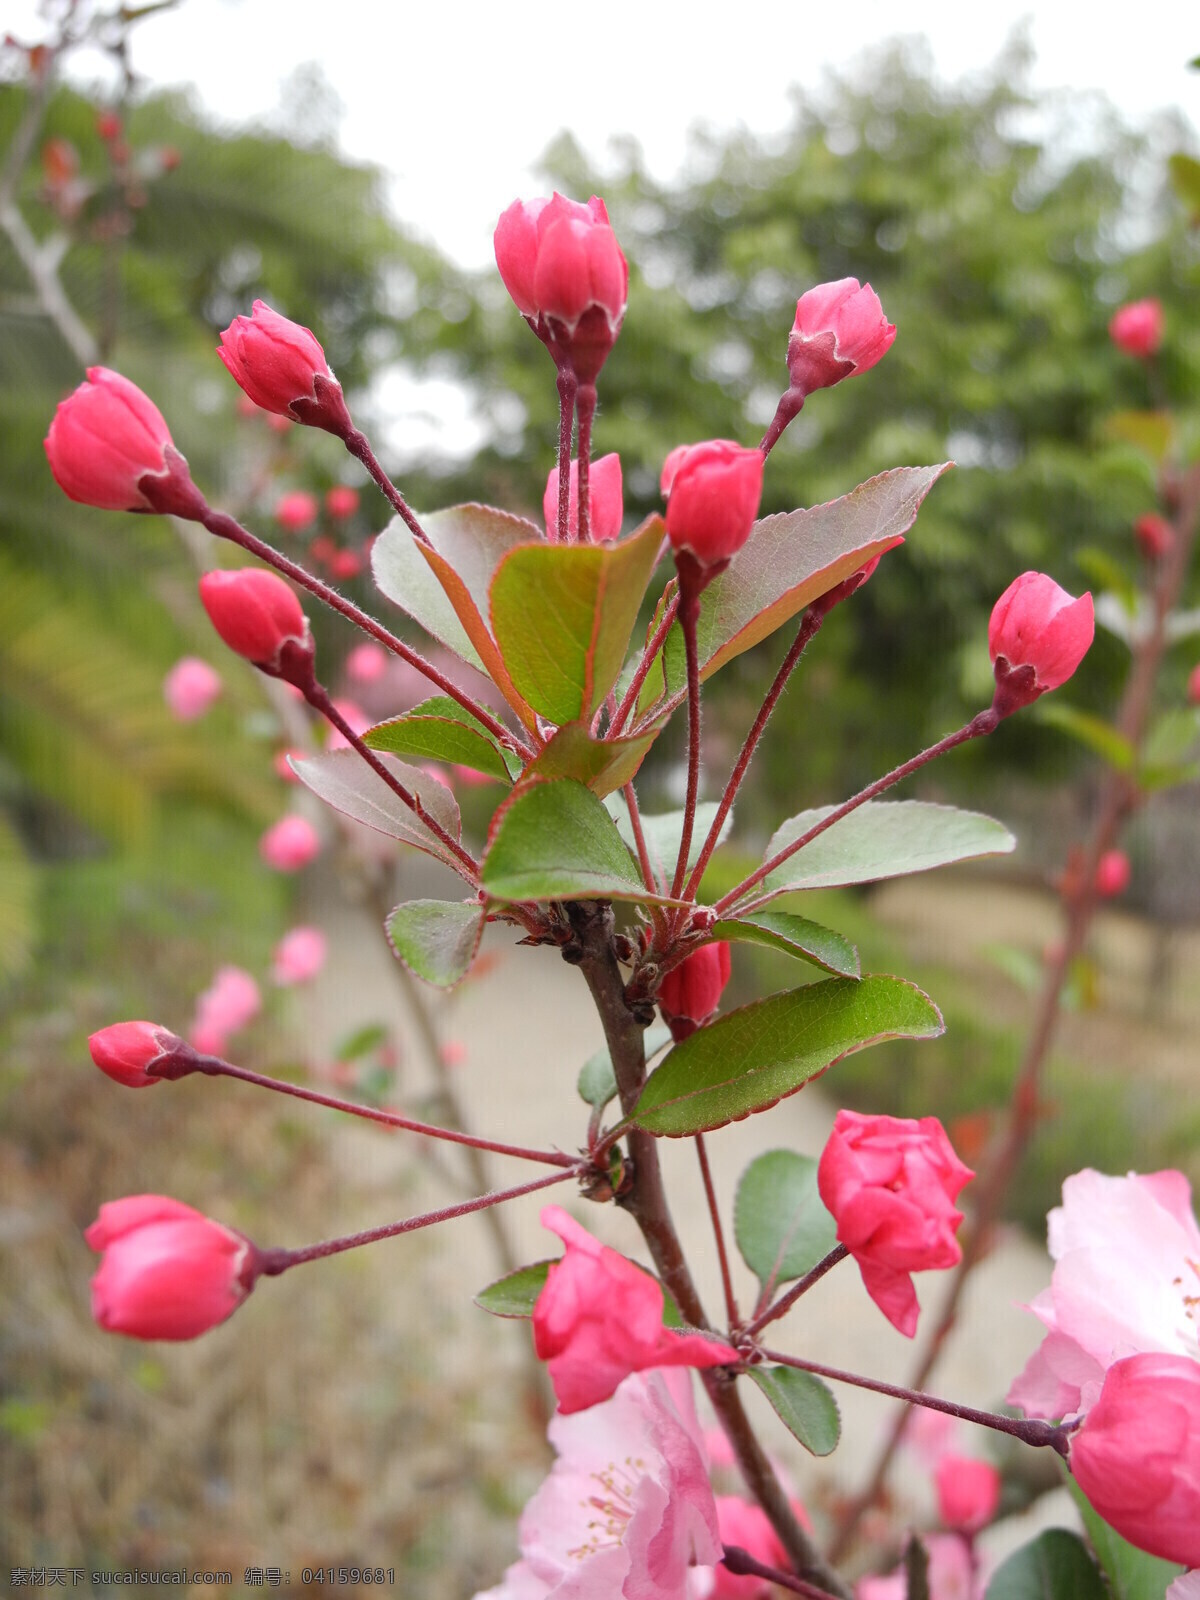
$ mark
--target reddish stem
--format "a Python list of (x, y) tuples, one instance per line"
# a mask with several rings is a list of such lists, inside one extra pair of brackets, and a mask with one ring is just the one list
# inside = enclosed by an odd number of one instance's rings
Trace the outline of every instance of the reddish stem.
[(723, 1563), (731, 1574), (761, 1577), (778, 1586), (812, 1600), (837, 1600), (829, 1590), (812, 1584), (791, 1574), (761, 1562), (740, 1546), (724, 1545)]
[(835, 1266), (849, 1254), (846, 1245), (838, 1244), (802, 1278), (776, 1302), (756, 1316), (743, 1332), (752, 1339), (771, 1322), (785, 1315), (797, 1301)]
[(711, 1170), (703, 1134), (696, 1134), (694, 1139), (712, 1225), (720, 1267), (728, 1326), (731, 1331), (739, 1323), (739, 1313), (734, 1293), (727, 1249)]
[(758, 743), (790, 677), (807, 645), (819, 630), (825, 614), (809, 608), (805, 613), (794, 641), (778, 671), (733, 768), (705, 842), (686, 886), (685, 897), (690, 899), (695, 897), (707, 866), (719, 839), (722, 827), (747, 772)]
[(761, 1352), (769, 1361), (896, 1398), (1013, 1436), (1034, 1447), (1050, 1447), (1067, 1460), (1071, 1428), (1032, 1419), (1020, 1419), (977, 1409), (902, 1387), (765, 1349)]
[(577, 382), (573, 370), (568, 366), (559, 366), (557, 384), (560, 407), (558, 450), (558, 500), (556, 542), (565, 543), (569, 541), (569, 494), (572, 433)]
[[(839, 806), (782, 850), (778, 852), (716, 903), (713, 910), (721, 916), (751, 889), (814, 839), (860, 806), (938, 757), (971, 739), (994, 731), (1000, 718), (990, 709), (980, 713), (962, 728), (942, 739), (875, 781)], [(744, 914), (771, 898), (767, 896), (739, 907)]]
[(418, 794), (412, 792), (393, 774), (375, 751), (368, 747), (339, 711), (325, 689), (314, 680), (310, 685), (302, 685), (306, 698), (341, 734), (347, 742), (376, 774), (455, 858), (463, 869), (462, 874), (473, 887), (479, 886), (479, 864), (444, 827), (431, 816)]
[(576, 407), (578, 422), (578, 542), (585, 545), (590, 542), (589, 524), (590, 520), (589, 483), (592, 426), (596, 407), (597, 395), (594, 384), (586, 383), (578, 386), (576, 398)]
[(369, 442), (364, 434), (356, 429), (344, 436), (343, 441), (348, 452), (361, 462), (384, 495), (417, 539), (428, 545), (430, 540), (403, 496), (392, 482), (375, 455)]
[(679, 851), (671, 889), (672, 899), (680, 899), (688, 863), (698, 795), (701, 734), (700, 709), (700, 690), (696, 633), (699, 610), (699, 591), (691, 563), (679, 564), (679, 577), (681, 601), (679, 615), (685, 643), (688, 710), (688, 739), (687, 784)]
[(252, 534), (233, 518), (206, 506), (199, 520), (213, 536), (226, 539), (279, 571), (382, 644), (386, 649), (411, 665), (485, 726), (491, 735), (529, 761), (534, 753), (523, 741), (441, 671), (373, 618), (321, 580)]
[(676, 593), (665, 609), (662, 618), (648, 642), (638, 667), (607, 731), (607, 737), (614, 739), (619, 736), (636, 705), (644, 682), (677, 615), (680, 596)]
[(780, 399), (776, 412), (759, 446), (764, 458), (768, 455), (787, 427), (803, 406), (805, 397), (801, 391), (791, 388)]
[(320, 1259), (384, 1239), (398, 1236), (500, 1204), (565, 1180), (575, 1175), (573, 1167), (570, 1171), (557, 1172), (505, 1190), (497, 1191), (417, 1216), (298, 1249), (279, 1248), (259, 1251), (256, 1264), (261, 1275), (275, 1276), (297, 1265)]
[(468, 1134), (458, 1130), (434, 1126), (390, 1111), (354, 1103), (299, 1085), (269, 1077), (240, 1067), (215, 1056), (193, 1053), (183, 1070), (156, 1073), (152, 1065), (147, 1070), (150, 1075), (173, 1079), (196, 1072), (209, 1076), (228, 1077), (378, 1123), (481, 1150), (565, 1168), (578, 1168), (578, 1161), (562, 1152), (546, 1151), (511, 1145)]

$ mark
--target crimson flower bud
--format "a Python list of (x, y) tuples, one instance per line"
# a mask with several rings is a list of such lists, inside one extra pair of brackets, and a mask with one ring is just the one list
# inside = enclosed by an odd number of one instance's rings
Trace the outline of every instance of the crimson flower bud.
[(1189, 1355), (1144, 1353), (1121, 1358), (1107, 1368), (1100, 1395), (1070, 1443), (1070, 1466), (1077, 1483), (1099, 1515), (1135, 1547), (1191, 1567), (1200, 1566), (1200, 1364)]
[(88, 369), (87, 380), (59, 404), (43, 445), (54, 477), (69, 499), (101, 509), (168, 512), (194, 518), (203, 502), (189, 479), (185, 458), (175, 449), (166, 422), (153, 402), (132, 382), (111, 369), (97, 366)]
[(202, 717), (220, 695), (222, 688), (221, 676), (206, 662), (195, 657), (188, 656), (180, 659), (170, 670), (164, 680), (163, 689), (164, 699), (172, 715), (179, 721), (188, 722)]
[(1132, 868), (1128, 856), (1120, 849), (1113, 849), (1102, 854), (1097, 864), (1095, 879), (1095, 890), (1100, 897), (1110, 898), (1122, 894), (1129, 886), (1132, 876)]
[(131, 1021), (111, 1025), (91, 1035), (89, 1039), (89, 1048), (95, 1065), (111, 1078), (128, 1087), (141, 1088), (162, 1081), (159, 1076), (146, 1072), (149, 1066), (186, 1047), (178, 1036), (164, 1027), (147, 1021)]
[(493, 239), (498, 270), (516, 305), (560, 367), (570, 368), (581, 383), (593, 383), (617, 337), (625, 312), (628, 293), (628, 266), (609, 223), (604, 201), (595, 195), (584, 205), (556, 193), (551, 199), (516, 200), (501, 216)]
[(793, 389), (803, 397), (820, 388), (830, 386), (855, 373), (868, 370), (880, 361), (894, 342), (896, 327), (888, 322), (879, 299), (869, 284), (861, 286), (855, 277), (816, 286), (798, 300), (794, 326), (788, 342), (787, 361)]
[(911, 1276), (913, 1271), (951, 1268), (962, 1258), (955, 1234), (963, 1216), (953, 1205), (957, 1195), (974, 1174), (958, 1158), (938, 1118), (907, 1119), (883, 1115), (869, 1116), (841, 1109), (817, 1167), (820, 1198), (837, 1223), (837, 1236), (857, 1261), (866, 1290), (892, 1324), (909, 1338), (915, 1335), (919, 1308)]
[(318, 515), (319, 509), (316, 497), (307, 491), (297, 490), (283, 494), (276, 505), (274, 515), (281, 527), (290, 532), (300, 531), (315, 521)]
[(1158, 513), (1149, 512), (1137, 517), (1134, 526), (1134, 534), (1142, 553), (1150, 560), (1159, 560), (1169, 553), (1174, 546), (1175, 536), (1171, 523)]
[(243, 1302), (254, 1283), (255, 1249), (248, 1239), (214, 1222), (188, 1206), (162, 1195), (140, 1195), (106, 1203), (84, 1236), (93, 1250), (104, 1253), (102, 1263), (91, 1284), (93, 1317), (103, 1328), (132, 1337), (178, 1341), (195, 1337), (226, 1319)]
[(267, 672), (278, 672), (284, 647), (290, 644), (312, 651), (307, 620), (294, 591), (276, 574), (255, 567), (207, 572), (199, 581), (200, 598), (218, 634), (231, 649)]
[(328, 515), (336, 520), (343, 520), (354, 516), (358, 509), (360, 501), (359, 492), (350, 486), (336, 485), (327, 490), (325, 497), (325, 507)]
[(935, 1472), (935, 1483), (940, 1519), (947, 1527), (970, 1533), (977, 1532), (992, 1520), (998, 1507), (1001, 1490), (1001, 1475), (989, 1461), (947, 1452), (938, 1462)]
[(713, 440), (690, 446), (681, 446), (672, 451), (664, 464), (661, 482), (664, 495), (668, 496), (666, 519), (668, 534), (675, 552), (688, 552), (703, 569), (722, 566), (744, 545), (752, 529), (761, 497), (764, 457), (758, 449), (746, 449), (729, 440)]
[[(611, 453), (591, 462), (589, 470), (589, 540), (595, 544), (619, 538), (623, 517), (623, 491), (622, 472), (619, 454)], [(553, 541), (564, 537), (558, 529), (558, 507), (559, 473), (557, 466), (549, 474), (543, 501), (543, 511), (548, 537)], [(568, 529), (564, 539), (572, 541), (578, 538), (579, 502), (579, 460), (572, 460), (570, 467)]]
[(1200, 705), (1200, 663), (1189, 674), (1187, 686), (1187, 697), (1190, 704), (1195, 705)]
[(728, 942), (714, 941), (696, 950), (662, 979), (658, 999), (663, 1016), (677, 1041), (687, 1036), (716, 1011), (731, 974), (731, 958)]
[(310, 330), (280, 315), (262, 301), (255, 300), (251, 317), (238, 316), (222, 334), (217, 353), (241, 389), (263, 410), (329, 431), (343, 438), (354, 430), (339, 384), (327, 362), (322, 346)]
[(997, 601), (990, 618), (988, 639), (997, 685), (993, 708), (1002, 718), (1070, 679), (1094, 638), (1094, 611), (1090, 592), (1076, 600), (1044, 573), (1026, 572), (1016, 579)]
[(1108, 330), (1113, 343), (1126, 354), (1144, 359), (1153, 356), (1161, 346), (1164, 330), (1164, 316), (1161, 302), (1154, 297), (1121, 306), (1110, 321)]

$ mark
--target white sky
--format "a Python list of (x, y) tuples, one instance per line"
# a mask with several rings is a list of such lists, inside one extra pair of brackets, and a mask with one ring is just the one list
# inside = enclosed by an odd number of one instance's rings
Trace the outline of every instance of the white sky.
[[(1070, 0), (1046, 0), (1035, 10), (1017, 0), (970, 6), (963, 0), (745, 0), (713, 11), (655, 0), (490, 0), (185, 0), (178, 10), (146, 21), (136, 32), (133, 63), (155, 85), (193, 83), (205, 108), (231, 122), (268, 115), (279, 106), (281, 81), (303, 63), (316, 61), (345, 106), (339, 142), (349, 156), (376, 162), (392, 175), (396, 213), (466, 265), (483, 265), (490, 257), (491, 230), (500, 211), (516, 195), (540, 192), (530, 170), (554, 135), (568, 126), (590, 153), (601, 158), (612, 135), (634, 133), (652, 171), (667, 177), (682, 163), (688, 128), (698, 122), (770, 133), (788, 122), (790, 84), (818, 87), (827, 68), (845, 66), (876, 40), (924, 33), (939, 74), (950, 79), (988, 68), (1023, 18), (1037, 54), (1036, 86), (1103, 90), (1134, 121), (1174, 104), (1200, 127), (1200, 72), (1189, 72), (1185, 63), (1200, 52), (1200, 10), (1192, 0), (1146, 0), (1111, 10)], [(35, 0), (6, 0), (4, 25), (26, 41), (41, 36)]]

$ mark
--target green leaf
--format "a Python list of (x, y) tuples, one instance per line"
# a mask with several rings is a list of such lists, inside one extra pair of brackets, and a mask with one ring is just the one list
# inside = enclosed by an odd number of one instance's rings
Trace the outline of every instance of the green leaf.
[(510, 552), (500, 563), (490, 586), (490, 613), (494, 635), (515, 688), (530, 706), (557, 725), (591, 717), (616, 682), (644, 594), (657, 560), (665, 530), (661, 518), (653, 515), (634, 535), (614, 545), (527, 544)]
[(397, 955), (417, 976), (438, 987), (449, 988), (458, 983), (467, 973), (478, 949), (485, 922), (485, 909), (476, 901), (459, 903), (434, 900), (418, 900), (397, 905), (386, 921), (387, 934)]
[(556, 1259), (537, 1262), (520, 1268), (489, 1285), (472, 1298), (477, 1306), (495, 1316), (510, 1318), (527, 1318), (532, 1316), (534, 1305), (547, 1279), (549, 1268), (556, 1263)]
[(491, 507), (467, 503), (421, 518), (431, 544), (421, 544), (399, 517), (394, 519), (374, 543), (371, 554), (373, 575), (380, 590), (444, 645), (472, 665), (489, 674), (528, 727), (533, 725), (533, 713), (516, 691), (487, 624), (489, 586), (502, 559), (517, 546), (542, 542), (541, 530), (534, 524)]
[(593, 739), (585, 722), (573, 722), (560, 727), (525, 770), (525, 779), (568, 777), (583, 783), (601, 798), (631, 781), (662, 729), (662, 722), (637, 735), (608, 740)]
[(1090, 1545), (1109, 1582), (1113, 1600), (1163, 1600), (1167, 1588), (1185, 1569), (1181, 1566), (1136, 1548), (1126, 1541), (1099, 1516), (1073, 1478), (1064, 1468), (1063, 1475), (1070, 1493), (1081, 1515)]
[(857, 981), (834, 978), (766, 998), (722, 1016), (676, 1045), (649, 1079), (631, 1118), (636, 1125), (659, 1135), (678, 1136), (709, 1131), (775, 1104), (846, 1055), (890, 1037), (932, 1038), (945, 1030), (939, 1010), (923, 992), (903, 979), (875, 974)]
[(1126, 773), (1132, 770), (1135, 760), (1135, 753), (1131, 744), (1112, 726), (1098, 717), (1081, 711), (1065, 703), (1042, 700), (1037, 714), (1040, 721), (1064, 732), (1098, 755), (1117, 770)]
[(747, 1374), (762, 1391), (787, 1428), (804, 1447), (816, 1456), (827, 1456), (836, 1448), (840, 1435), (840, 1413), (834, 1396), (826, 1384), (813, 1374), (791, 1367), (758, 1365), (748, 1369)]
[[(642, 830), (653, 872), (665, 894), (672, 882), (682, 836), (684, 812), (680, 810), (667, 813), (641, 814)], [(693, 831), (689, 849), (688, 869), (695, 865), (718, 809), (717, 802), (702, 802), (696, 807)], [(620, 793), (614, 793), (606, 800), (607, 808), (615, 820), (621, 836), (631, 852), (636, 853), (636, 844), (626, 802)], [(732, 810), (723, 823), (718, 843), (726, 838), (732, 826)]]
[(1062, 1529), (1049, 1529), (1008, 1557), (996, 1571), (987, 1587), (985, 1600), (1108, 1600), (1104, 1582), (1082, 1541), (1074, 1534)]
[(337, 1043), (334, 1049), (334, 1057), (338, 1062), (347, 1063), (368, 1055), (387, 1043), (389, 1038), (389, 1032), (385, 1024), (377, 1023), (368, 1023), (356, 1029), (349, 1035)]
[[(899, 543), (915, 520), (919, 507), (935, 481), (951, 466), (947, 463), (932, 467), (892, 469), (865, 482), (845, 496), (823, 505), (770, 516), (756, 522), (747, 542), (726, 569), (704, 591), (697, 628), (698, 656), (702, 681), (768, 635), (872, 559)], [(666, 641), (667, 693), (676, 694), (678, 663), (682, 661), (682, 632), (676, 623)], [(661, 690), (664, 673), (657, 669), (649, 675)]]
[(800, 916), (783, 912), (755, 911), (742, 918), (723, 919), (717, 922), (712, 930), (715, 937), (733, 941), (756, 943), (811, 962), (834, 975), (858, 979), (861, 970), (857, 948), (841, 934)]
[[(1169, 157), (1168, 166), (1172, 183), (1181, 201), (1190, 208), (1194, 215), (1200, 215), (1200, 161), (1180, 151)], [(1200, 62), (1200, 57), (1188, 64), (1195, 69)]]
[[(293, 761), (293, 769), (302, 782), (327, 804), (371, 828), (425, 851), (460, 872), (462, 867), (433, 832), (351, 748)], [(408, 791), (419, 798), (428, 815), (456, 841), (461, 837), (461, 820), (455, 797), (443, 783), (389, 755), (381, 754), (379, 759)]]
[(1131, 444), (1158, 463), (1164, 459), (1171, 446), (1174, 429), (1173, 420), (1168, 412), (1127, 410), (1111, 414), (1105, 421), (1104, 430), (1109, 437)]
[(461, 765), (506, 781), (520, 773), (520, 763), (511, 751), (508, 758), (516, 763), (516, 773), (510, 768), (500, 747), (480, 722), (448, 696), (436, 696), (425, 701), (408, 712), (374, 726), (362, 736), (370, 748), (399, 755), (413, 755)]
[(769, 1282), (777, 1285), (803, 1276), (832, 1250), (837, 1242), (836, 1223), (824, 1206), (817, 1188), (817, 1163), (812, 1159), (780, 1148), (759, 1156), (744, 1170), (738, 1184), (734, 1212), (735, 1237), (741, 1255), (764, 1289)]
[[(1000, 823), (982, 814), (922, 801), (868, 801), (820, 834), (768, 876), (758, 893), (775, 895), (794, 890), (842, 886), (902, 876), (977, 857), (1012, 852), (1016, 838)], [(838, 808), (831, 806), (806, 810), (782, 824), (768, 843), (766, 860), (789, 845)]]
[[(580, 1071), (577, 1088), (581, 1098), (599, 1112), (616, 1097), (617, 1088), (609, 1050), (603, 1048), (591, 1056)], [(670, 1030), (664, 1026), (657, 1025), (647, 1030), (644, 1037), (644, 1050), (648, 1061), (671, 1040)]]
[(1200, 708), (1178, 707), (1164, 712), (1154, 719), (1143, 747), (1142, 758), (1148, 764), (1168, 764), (1181, 762), (1196, 754), (1196, 747), (1200, 737)]
[(523, 784), (493, 817), (491, 841), (482, 866), (482, 883), (490, 895), (501, 901), (601, 898), (650, 903), (665, 898), (650, 895), (605, 805), (586, 786), (567, 778)]

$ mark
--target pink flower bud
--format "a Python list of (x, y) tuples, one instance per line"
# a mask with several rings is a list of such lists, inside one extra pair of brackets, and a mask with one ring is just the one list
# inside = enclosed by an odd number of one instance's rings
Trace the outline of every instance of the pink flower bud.
[(787, 361), (793, 389), (803, 397), (818, 389), (832, 385), (853, 374), (870, 369), (882, 359), (894, 341), (896, 330), (883, 313), (881, 302), (869, 284), (861, 286), (853, 277), (813, 287), (799, 299), (793, 329), (788, 342)]
[(245, 1299), (254, 1281), (254, 1248), (246, 1238), (214, 1222), (192, 1208), (165, 1196), (141, 1195), (106, 1203), (84, 1236), (93, 1250), (104, 1253), (102, 1262), (91, 1283), (92, 1309), (96, 1322), (107, 1330), (142, 1339), (181, 1340), (195, 1337), (225, 1320)]
[(1132, 877), (1132, 869), (1128, 856), (1121, 850), (1115, 849), (1104, 853), (1097, 863), (1095, 879), (1095, 890), (1098, 895), (1105, 898), (1115, 897), (1123, 893), (1128, 887)]
[(186, 478), (186, 462), (174, 448), (169, 430), (158, 408), (135, 384), (109, 368), (97, 366), (88, 369), (87, 380), (58, 406), (43, 445), (55, 480), (71, 500), (103, 509), (146, 511), (163, 509), (156, 495), (153, 502), (147, 495), (147, 478), (158, 479), (162, 488), (174, 468)]
[(330, 561), (330, 570), (333, 576), (345, 580), (359, 576), (364, 569), (364, 558), (358, 551), (347, 549), (336, 550)]
[(337, 485), (329, 489), (325, 496), (325, 507), (329, 516), (336, 520), (344, 520), (354, 516), (358, 509), (360, 501), (359, 493), (353, 487)]
[(250, 973), (235, 965), (225, 965), (219, 968), (211, 985), (198, 997), (196, 1012), (190, 1032), (190, 1041), (195, 1049), (215, 1055), (223, 1055), (230, 1036), (246, 1027), (261, 1010), (261, 997), (258, 985)]
[(277, 985), (286, 986), (310, 982), (319, 974), (327, 957), (327, 939), (320, 929), (308, 926), (300, 926), (289, 931), (277, 945), (273, 955), (272, 978)]
[(668, 497), (666, 519), (669, 537), (676, 552), (687, 551), (702, 568), (724, 565), (745, 543), (751, 533), (761, 498), (764, 459), (759, 449), (746, 449), (728, 440), (714, 440), (687, 447), (677, 447), (667, 458), (662, 475), (663, 491)]
[[(789, 1558), (765, 1512), (758, 1506), (736, 1495), (721, 1495), (715, 1499), (719, 1535), (722, 1546), (738, 1546), (762, 1564), (786, 1571), (790, 1569)], [(777, 1591), (765, 1579), (752, 1575), (735, 1575), (722, 1563), (712, 1569), (712, 1587), (705, 1590), (706, 1600), (769, 1600)]]
[(867, 1291), (892, 1324), (908, 1337), (915, 1335), (919, 1308), (911, 1276), (913, 1271), (951, 1268), (962, 1256), (955, 1234), (963, 1216), (952, 1203), (973, 1174), (957, 1157), (939, 1120), (931, 1116), (918, 1120), (840, 1110), (818, 1166), (818, 1188), (823, 1202), (837, 1223), (837, 1237), (856, 1259)]
[(285, 644), (311, 648), (307, 619), (293, 590), (276, 574), (257, 568), (210, 571), (200, 579), (199, 590), (202, 603), (220, 637), (231, 649), (260, 668), (278, 670)]
[(1150, 512), (1137, 517), (1134, 526), (1135, 537), (1142, 552), (1148, 560), (1160, 560), (1174, 547), (1175, 537), (1171, 523), (1159, 514)]
[(345, 666), (347, 677), (356, 682), (366, 684), (376, 683), (385, 675), (388, 663), (388, 653), (379, 645), (371, 642), (366, 642), (354, 647), (347, 656)]
[(1164, 316), (1161, 302), (1154, 297), (1121, 306), (1109, 322), (1109, 334), (1114, 344), (1126, 354), (1144, 359), (1154, 355), (1160, 347), (1164, 331)]
[(1043, 573), (1027, 572), (1016, 579), (997, 601), (990, 618), (988, 640), (998, 688), (993, 708), (1003, 717), (1067, 681), (1081, 662), (1094, 638), (1094, 612), (1090, 592), (1076, 599)]
[(516, 305), (560, 365), (573, 369), (580, 382), (593, 383), (620, 329), (627, 303), (628, 267), (610, 225), (604, 201), (594, 195), (585, 206), (556, 193), (553, 198), (514, 202), (501, 216), (494, 235), (496, 261), (501, 276)]
[(316, 497), (307, 491), (297, 490), (288, 492), (281, 496), (275, 507), (275, 518), (282, 528), (290, 532), (299, 532), (316, 521), (319, 509)]
[(200, 658), (188, 656), (177, 662), (168, 673), (163, 684), (164, 699), (171, 713), (177, 720), (185, 722), (195, 720), (203, 716), (219, 696), (222, 689), (222, 680), (214, 668)]
[(293, 814), (285, 817), (268, 829), (260, 839), (259, 850), (264, 861), (277, 871), (294, 872), (303, 869), (320, 853), (321, 844), (316, 829), (303, 817)]
[[(623, 517), (623, 493), (622, 472), (619, 454), (611, 453), (591, 462), (589, 473), (589, 540), (595, 544), (619, 538)], [(559, 473), (556, 465), (549, 475), (543, 501), (544, 518), (548, 536), (552, 541), (562, 538), (558, 528), (558, 497)], [(578, 539), (578, 460), (572, 460), (570, 468), (568, 526), (566, 542)]]
[(1077, 1483), (1100, 1516), (1137, 1548), (1189, 1566), (1200, 1566), (1200, 1364), (1192, 1356), (1153, 1353), (1128, 1356), (1108, 1367), (1099, 1398), (1070, 1442), (1070, 1465)]
[(323, 428), (343, 437), (353, 429), (341, 391), (320, 344), (310, 330), (278, 314), (260, 300), (256, 300), (250, 317), (238, 316), (222, 334), (217, 353), (239, 386), (259, 407), (271, 413)]
[(183, 1045), (183, 1040), (164, 1027), (147, 1021), (133, 1021), (110, 1025), (89, 1037), (89, 1049), (95, 1065), (112, 1079), (126, 1086), (137, 1088), (149, 1086), (162, 1080), (146, 1071), (147, 1067)]
[(992, 1464), (984, 1460), (947, 1453), (941, 1457), (935, 1472), (935, 1481), (940, 1519), (949, 1528), (970, 1533), (977, 1532), (992, 1520), (998, 1507), (1001, 1489), (1001, 1476)]
[[(715, 941), (699, 948), (666, 974), (661, 983), (658, 998), (663, 1015), (676, 1038), (685, 1037), (716, 1011), (731, 974), (731, 957), (727, 941)], [(676, 1032), (676, 1025), (681, 1022), (689, 1024)]]
[(1190, 704), (1195, 705), (1200, 705), (1200, 663), (1190, 672), (1187, 684), (1187, 697)]
[(566, 1251), (550, 1268), (546, 1283), (535, 1304), (532, 1320), (535, 1346), (539, 1358), (546, 1361), (562, 1415), (581, 1411), (609, 1398), (630, 1373), (663, 1366), (709, 1367), (737, 1362), (737, 1351), (714, 1339), (667, 1330), (662, 1323), (663, 1291), (656, 1280), (615, 1251), (602, 1245), (559, 1206), (547, 1206), (541, 1213), (542, 1224), (562, 1238)]

